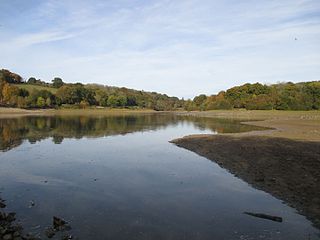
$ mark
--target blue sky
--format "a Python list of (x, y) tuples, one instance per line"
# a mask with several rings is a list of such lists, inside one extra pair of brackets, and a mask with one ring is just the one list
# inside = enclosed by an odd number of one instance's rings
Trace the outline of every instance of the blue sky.
[(117, 0), (111, 1), (85, 0), (0, 0), (0, 68), (6, 68), (21, 74), (25, 78), (32, 76), (48, 81), (59, 75), (66, 82), (98, 83), (160, 92), (186, 98), (192, 97), (201, 93), (212, 94), (235, 85), (251, 82), (274, 83), (282, 81), (303, 81), (320, 79), (320, 1), (298, 0), (242, 0), (228, 0), (224, 1), (210, 0), (165, 0), (161, 1), (147, 0)]

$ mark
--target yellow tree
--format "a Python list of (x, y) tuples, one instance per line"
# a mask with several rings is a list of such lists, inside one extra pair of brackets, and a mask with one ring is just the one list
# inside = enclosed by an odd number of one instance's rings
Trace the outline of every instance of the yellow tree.
[(18, 88), (14, 86), (10, 86), (10, 84), (6, 83), (5, 83), (2, 88), (2, 102), (5, 104), (16, 104), (10, 100), (16, 99), (19, 94), (19, 90)]

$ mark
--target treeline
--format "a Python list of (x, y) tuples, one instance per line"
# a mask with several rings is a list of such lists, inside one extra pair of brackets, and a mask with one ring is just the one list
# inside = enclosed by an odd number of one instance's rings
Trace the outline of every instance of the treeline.
[(185, 105), (185, 109), (190, 111), (193, 110), (208, 110), (223, 109), (244, 108), (250, 110), (270, 110), (274, 109), (279, 110), (320, 110), (320, 81), (313, 81), (311, 82), (293, 83), (289, 82), (270, 85), (264, 85), (259, 83), (251, 84), (246, 84), (228, 89), (227, 91), (222, 91), (215, 95), (207, 96), (203, 94), (196, 96), (193, 100), (186, 101)]
[(54, 78), (50, 83), (31, 77), (26, 81), (19, 75), (3, 68), (0, 72), (0, 106), (6, 106), (24, 108), (53, 108), (63, 106), (73, 108), (85, 108), (91, 106), (96, 106), (118, 108), (147, 108), (159, 111), (170, 110), (174, 110), (183, 107), (183, 101), (175, 97), (170, 97), (165, 94), (161, 94), (154, 92), (139, 91), (131, 89), (106, 86), (94, 84), (89, 84), (85, 85), (80, 83), (72, 84), (64, 83), (61, 78)]
[(215, 95), (207, 96), (203, 94), (197, 96), (192, 100), (183, 100), (154, 92), (147, 92), (124, 88), (106, 86), (95, 84), (83, 84), (79, 83), (71, 84), (64, 83), (62, 79), (57, 77), (53, 79), (50, 83), (31, 77), (26, 81), (19, 75), (3, 68), (0, 72), (0, 106), (5, 106), (25, 108), (58, 108), (56, 107), (85, 108), (91, 106), (96, 106), (118, 108), (144, 108), (153, 109), (158, 111), (184, 109), (188, 111), (243, 108), (250, 110), (320, 110), (320, 81), (304, 82), (294, 84), (290, 82), (268, 85), (257, 83), (238, 86), (222, 91)]

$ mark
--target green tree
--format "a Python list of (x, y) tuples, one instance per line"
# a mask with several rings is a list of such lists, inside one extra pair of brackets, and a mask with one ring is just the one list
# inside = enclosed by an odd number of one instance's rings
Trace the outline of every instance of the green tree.
[(37, 82), (36, 78), (32, 77), (30, 77), (27, 81), (28, 84), (36, 84)]
[(44, 98), (40, 96), (40, 97), (37, 98), (37, 107), (42, 108), (44, 107), (46, 103)]
[(52, 103), (51, 99), (50, 98), (46, 98), (46, 103), (45, 104), (47, 107), (51, 107)]
[(311, 108), (314, 109), (319, 110), (320, 108), (320, 81), (313, 81), (315, 82), (310, 82), (305, 84), (303, 87), (303, 92), (304, 92), (306, 97), (305, 97), (310, 105), (311, 105)]
[(59, 88), (64, 85), (64, 83), (62, 79), (58, 77), (55, 77), (52, 81), (52, 83), (53, 87), (58, 88)]
[(114, 95), (112, 95), (108, 97), (107, 104), (109, 106), (114, 107), (118, 106), (118, 100), (116, 96)]
[(206, 95), (202, 94), (201, 95), (194, 97), (193, 101), (196, 106), (199, 107), (206, 101), (207, 97)]

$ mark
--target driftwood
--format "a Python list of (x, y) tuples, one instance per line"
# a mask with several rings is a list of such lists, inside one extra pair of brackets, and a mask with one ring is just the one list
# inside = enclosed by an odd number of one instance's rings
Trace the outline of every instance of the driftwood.
[(282, 222), (283, 221), (282, 217), (274, 216), (261, 213), (243, 212), (245, 213), (243, 214), (245, 214), (256, 217), (265, 219), (278, 222)]

